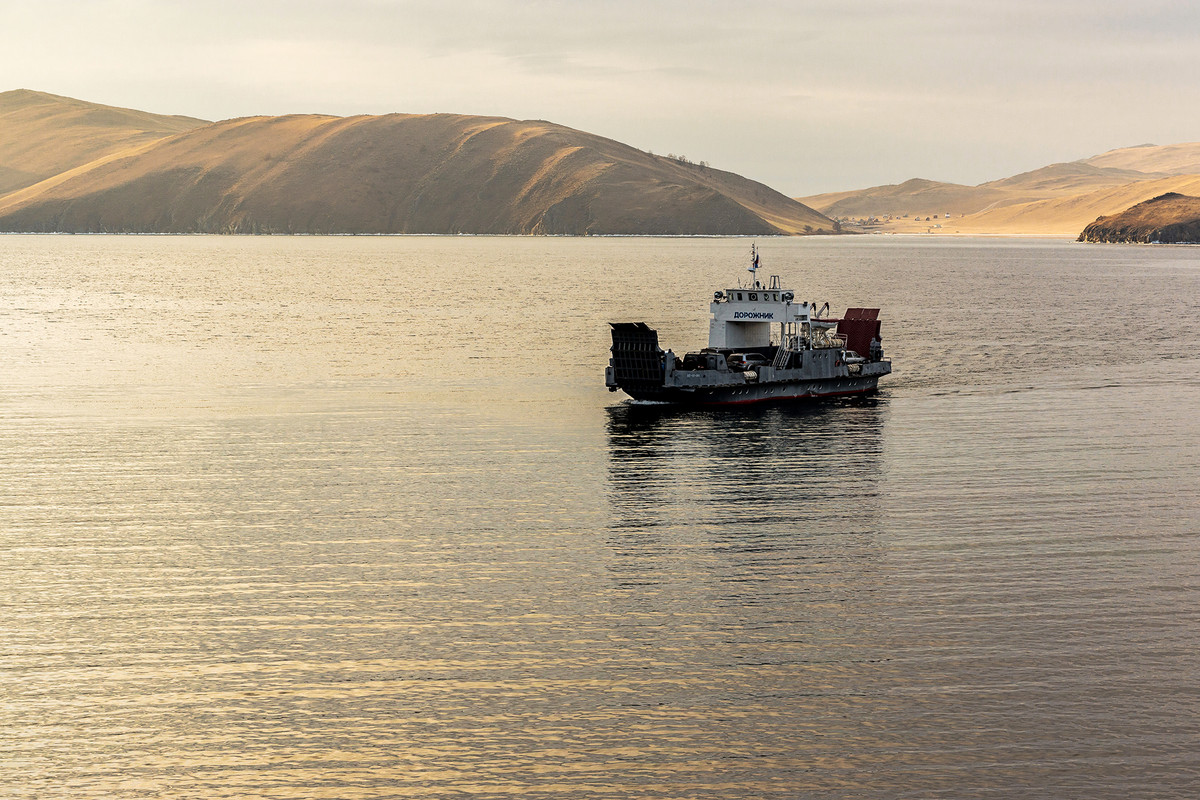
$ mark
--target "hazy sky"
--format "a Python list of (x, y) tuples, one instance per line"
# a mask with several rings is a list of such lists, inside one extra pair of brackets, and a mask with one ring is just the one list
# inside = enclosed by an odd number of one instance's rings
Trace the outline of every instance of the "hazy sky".
[(1200, 4), (1186, 0), (998, 0), (848, 0), (844, 2), (657, 0), (441, 0), (435, 3), (394, 0), (158, 0), (0, 0), (0, 90), (27, 88), (148, 111), (220, 119), (244, 115), (319, 112), (337, 114), (440, 111), (550, 120), (663, 154), (673, 152), (760, 180), (792, 196), (896, 182), (917, 177), (973, 184), (1123, 146), (1200, 141)]

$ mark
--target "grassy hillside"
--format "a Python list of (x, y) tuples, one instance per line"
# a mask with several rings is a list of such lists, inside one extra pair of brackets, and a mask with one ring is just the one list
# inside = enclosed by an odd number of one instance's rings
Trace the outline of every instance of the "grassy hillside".
[(98, 159), (137, 149), (160, 139), (207, 124), (204, 120), (173, 116), (165, 116), (111, 107), (29, 90), (16, 90), (0, 93), (0, 196), (31, 185)]
[(1084, 227), (1101, 216), (1119, 213), (1133, 205), (1168, 192), (1177, 192), (1185, 194), (1200, 194), (1200, 175), (1183, 175), (1138, 182), (1069, 196), (1000, 208), (953, 220), (945, 229), (968, 233), (1033, 233), (1077, 236)]
[(915, 179), (900, 184), (801, 198), (799, 200), (829, 216), (844, 218), (938, 216), (948, 213), (956, 217), (999, 208), (1128, 184), (1132, 182), (1164, 176), (1168, 173), (1148, 173), (1122, 168), (1099, 166), (1078, 162), (1051, 165), (1006, 178), (972, 186)]
[(928, 215), (950, 213), (961, 214), (979, 210), (1007, 197), (1006, 191), (919, 179), (911, 179), (901, 184), (884, 185), (848, 192), (843, 192), (800, 198), (801, 202), (831, 217), (865, 218), (870, 217)]
[(1005, 191), (1004, 205), (1077, 194), (1094, 190), (1124, 185), (1137, 181), (1164, 176), (1169, 173), (1150, 173), (1136, 170), (1093, 165), (1079, 161), (1051, 165), (1003, 179), (982, 184), (977, 188)]
[(268, 233), (759, 234), (831, 232), (834, 224), (827, 218), (765, 186), (724, 171), (645, 153), (614, 141), (547, 122), (473, 116), (396, 114), (345, 118), (314, 115), (242, 118), (198, 127), (112, 154), (0, 197), (0, 230)]
[(1187, 186), (1192, 176), (1200, 174), (1200, 143), (1159, 146), (1152, 145), (1124, 148), (1071, 162), (1054, 164), (1002, 179), (971, 186), (916, 179), (901, 184), (798, 198), (803, 202), (832, 217), (857, 219), (893, 217), (874, 229), (887, 232), (1034, 233), (1074, 235), (1099, 214), (1113, 214), (1150, 197)]

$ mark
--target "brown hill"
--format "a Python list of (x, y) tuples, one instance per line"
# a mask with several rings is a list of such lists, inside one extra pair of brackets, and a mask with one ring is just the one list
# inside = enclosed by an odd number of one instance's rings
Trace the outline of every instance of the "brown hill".
[(879, 186), (861, 190), (798, 198), (802, 202), (834, 218), (903, 217), (910, 215), (944, 217), (948, 213), (955, 217), (975, 214), (984, 211), (1129, 184), (1133, 182), (1166, 176), (1168, 172), (1150, 173), (1124, 168), (1098, 165), (1078, 161), (1051, 165), (1002, 179), (971, 186), (916, 179), (896, 185)]
[(0, 230), (39, 231), (399, 233), (680, 234), (784, 234), (833, 231), (829, 219), (763, 185), (719, 169), (651, 155), (608, 139), (545, 122), (488, 117), (398, 114), (346, 118), (306, 115), (228, 120), (174, 135), (134, 152), (100, 161), (0, 198)]
[(1146, 145), (1118, 149), (1077, 161), (1054, 164), (1007, 178), (969, 186), (915, 179), (901, 184), (798, 198), (802, 202), (836, 219), (892, 218), (874, 229), (884, 232), (927, 232), (1074, 235), (1097, 215), (1114, 214), (1134, 204), (1170, 191), (1188, 192), (1200, 173), (1200, 142), (1160, 146)]
[(144, 146), (157, 140), (207, 124), (204, 120), (175, 116), (165, 116), (101, 105), (29, 90), (0, 92), (0, 196), (25, 187), (93, 161)]
[(901, 184), (882, 185), (855, 191), (823, 194), (798, 199), (803, 203), (831, 217), (858, 218), (956, 213), (961, 214), (979, 210), (1006, 197), (1006, 192), (984, 188), (919, 179), (909, 179)]
[(1137, 181), (1158, 177), (1163, 177), (1170, 173), (1153, 173), (1129, 169), (1093, 165), (1080, 161), (1054, 164), (1007, 178), (982, 184), (978, 187), (1005, 191), (1005, 205), (1070, 195), (1094, 190), (1124, 185)]
[(943, 230), (962, 233), (1045, 234), (1077, 236), (1081, 229), (1099, 216), (1115, 214), (1135, 204), (1168, 192), (1191, 194), (1200, 193), (1200, 175), (1181, 175), (1138, 182), (1056, 198), (996, 208), (953, 220)]
[(1170, 192), (1139, 203), (1118, 214), (1100, 217), (1084, 229), (1077, 240), (1093, 242), (1180, 243), (1200, 243), (1200, 197), (1188, 196)]

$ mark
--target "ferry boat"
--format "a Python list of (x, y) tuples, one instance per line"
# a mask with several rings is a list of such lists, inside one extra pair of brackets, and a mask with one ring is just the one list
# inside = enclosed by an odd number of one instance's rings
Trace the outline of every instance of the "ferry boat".
[(659, 346), (658, 333), (643, 322), (610, 322), (612, 338), (611, 358), (605, 374), (609, 391), (621, 390), (636, 400), (698, 405), (731, 405), (870, 394), (877, 390), (878, 379), (891, 372), (891, 362), (884, 358), (878, 308), (850, 308), (841, 318), (827, 318), (828, 302), (818, 309), (815, 303), (796, 301), (794, 292), (783, 287), (775, 274), (764, 284), (757, 278), (761, 263), (756, 245), (751, 247), (751, 278), (748, 285), (716, 291), (712, 302), (708, 347), (680, 356)]

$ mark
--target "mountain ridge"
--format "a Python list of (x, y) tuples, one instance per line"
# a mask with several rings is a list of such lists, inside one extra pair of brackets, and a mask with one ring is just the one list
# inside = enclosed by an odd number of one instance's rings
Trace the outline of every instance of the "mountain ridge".
[[(652, 155), (616, 141), (549, 122), (450, 114), (397, 114), (345, 117), (310, 114), (246, 117), (211, 123), (175, 122), (185, 129), (159, 134), (166, 123), (131, 137), (128, 122), (144, 112), (128, 112), (109, 146), (85, 163), (77, 147), (59, 160), (70, 168), (0, 194), (0, 231), (221, 233), (401, 233), (751, 235), (831, 233), (837, 226), (828, 218), (770, 188), (736, 174), (679, 159)], [(56, 130), (48, 123), (45, 136), (51, 139)]]
[(904, 183), (797, 198), (827, 215), (844, 221), (875, 218), (870, 229), (886, 232), (936, 232), (930, 224), (937, 220), (937, 232), (1075, 234), (1098, 215), (1112, 214), (1166, 191), (1188, 191), (1195, 175), (1200, 175), (1200, 142), (1120, 148), (1071, 162), (1056, 163), (1007, 177), (971, 186), (916, 179)]

